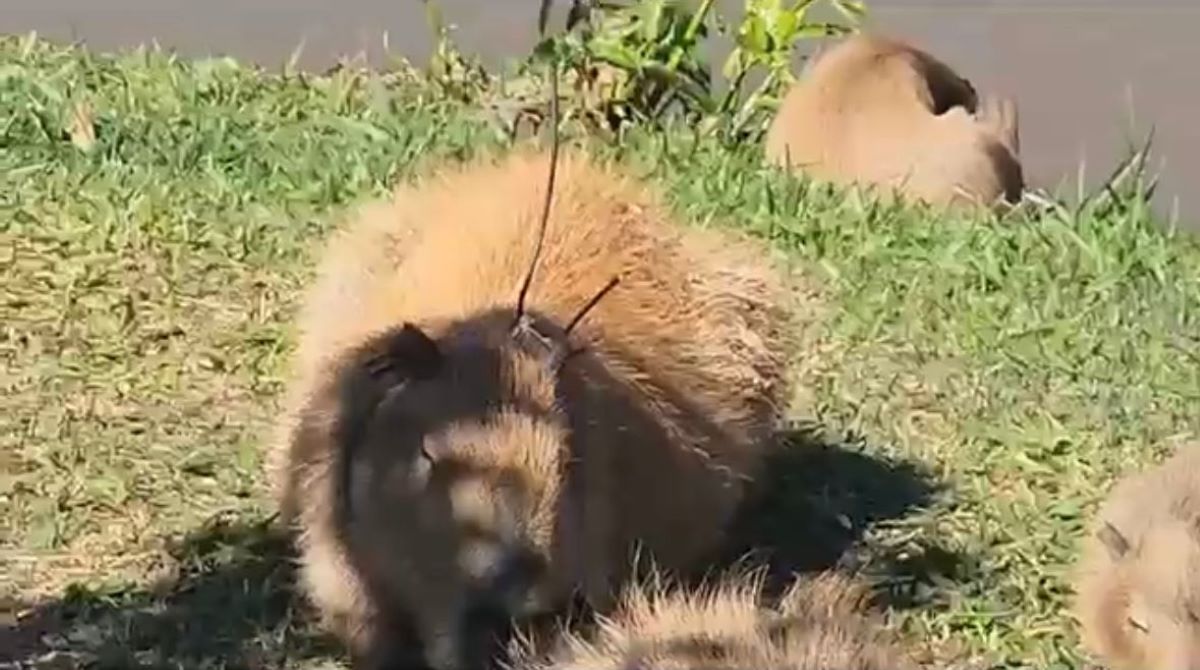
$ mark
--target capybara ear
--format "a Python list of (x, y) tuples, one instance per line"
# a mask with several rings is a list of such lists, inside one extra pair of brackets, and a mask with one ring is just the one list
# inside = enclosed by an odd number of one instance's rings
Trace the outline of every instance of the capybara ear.
[(1130, 548), (1129, 542), (1119, 530), (1109, 522), (1105, 522), (1103, 526), (1096, 533), (1097, 538), (1109, 553), (1110, 558), (1115, 561), (1122, 559), (1128, 552)]
[(988, 130), (998, 142), (1004, 145), (1015, 158), (1019, 156), (1020, 152), (1019, 121), (1017, 103), (1013, 98), (996, 96), (985, 96), (981, 102), (977, 118)]
[(410, 323), (406, 323), (400, 328), (389, 332), (379, 339), (374, 349), (377, 353), (366, 360), (364, 364), (366, 370), (373, 378), (385, 380), (388, 386), (393, 386), (411, 379), (422, 380), (434, 377), (441, 368), (443, 361), (442, 355), (435, 341), (426, 334), (418, 327)]

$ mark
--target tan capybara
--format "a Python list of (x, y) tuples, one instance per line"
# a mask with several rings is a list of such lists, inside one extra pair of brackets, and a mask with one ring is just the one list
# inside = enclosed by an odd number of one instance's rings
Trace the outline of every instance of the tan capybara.
[(1167, 461), (1119, 481), (1101, 507), (1085, 543), (1076, 578), (1076, 611), (1085, 647), (1112, 670), (1192, 670), (1200, 668), (1200, 442), (1183, 447)]
[(543, 153), (521, 151), (498, 161), (482, 159), (399, 188), (390, 202), (374, 205), (332, 239), (302, 312), (296, 370), (269, 467), (282, 517), (299, 528), (300, 582), (329, 628), (346, 642), (359, 667), (379, 667), (402, 657), (414, 636), (427, 662), (441, 670), (476, 667), (490, 628), (480, 623), (553, 612), (575, 593), (602, 610), (631, 573), (635, 552), (670, 573), (687, 571), (714, 550), (769, 445), (785, 397), (789, 334), (788, 279), (759, 245), (741, 237), (675, 226), (658, 196), (628, 177), (577, 154), (562, 157), (544, 234), (538, 235), (551, 160)]
[(903, 41), (878, 35), (862, 34), (847, 38), (824, 53), (814, 56), (780, 105), (766, 136), (766, 156), (770, 163), (802, 172), (813, 178), (845, 186), (854, 185), (873, 187), (884, 198), (896, 193), (939, 206), (969, 203), (992, 205), (1002, 200), (1017, 203), (1024, 187), (1023, 171), (1019, 161), (1019, 138), (1016, 105), (1012, 100), (988, 97), (981, 104), (972, 85), (939, 60)]
[(544, 651), (529, 642), (517, 643), (506, 664), (513, 670), (915, 670), (917, 665), (882, 626), (879, 617), (869, 609), (866, 589), (860, 582), (834, 572), (796, 579), (774, 607), (761, 600), (761, 580), (743, 577), (727, 578), (711, 587), (695, 590), (637, 587), (628, 589), (612, 616), (601, 617), (593, 634), (585, 637), (566, 631)]

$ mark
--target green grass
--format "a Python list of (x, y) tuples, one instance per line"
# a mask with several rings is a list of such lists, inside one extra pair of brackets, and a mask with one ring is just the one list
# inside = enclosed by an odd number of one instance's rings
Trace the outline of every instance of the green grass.
[[(341, 207), (376, 193), (424, 165), (500, 144), (499, 136), (471, 110), (439, 99), (422, 81), (404, 77), (272, 75), (224, 61), (185, 62), (154, 52), (102, 57), (31, 40), (0, 40), (0, 463), (0, 595), (22, 622), (0, 634), (0, 648), (25, 657), (55, 649), (107, 667), (280, 667), (313, 667), (337, 658), (336, 647), (312, 631), (306, 610), (291, 597), (289, 564), (278, 540), (263, 529), (272, 510), (261, 492), (260, 457), (291, 347), (290, 319), (320, 240)], [(1081, 667), (1064, 582), (1082, 526), (1114, 476), (1159, 458), (1174, 441), (1200, 432), (1200, 244), (1157, 230), (1143, 201), (1124, 197), (1109, 207), (1049, 208), (1000, 220), (981, 215), (966, 220), (844, 196), (775, 174), (758, 163), (754, 146), (735, 153), (679, 133), (633, 132), (621, 149), (605, 148), (663, 186), (683, 220), (747, 228), (811, 268), (826, 286), (830, 308), (799, 366), (808, 416), (834, 446), (782, 455), (768, 496), (747, 522), (751, 538), (770, 538), (779, 556), (862, 537), (853, 550), (892, 595), (897, 623), (941, 654), (979, 655), (993, 667)], [(95, 143), (85, 151), (62, 130), (82, 100), (94, 110)]]

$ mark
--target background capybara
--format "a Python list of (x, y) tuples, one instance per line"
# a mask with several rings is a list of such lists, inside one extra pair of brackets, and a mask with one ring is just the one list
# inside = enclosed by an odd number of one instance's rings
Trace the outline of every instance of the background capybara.
[(1086, 537), (1076, 579), (1076, 613), (1086, 648), (1114, 670), (1171, 670), (1200, 667), (1200, 442), (1186, 445), (1163, 463), (1122, 479), (1110, 493), (1094, 520), (1092, 532)]
[(981, 102), (970, 83), (934, 57), (900, 40), (876, 35), (863, 34), (849, 37), (813, 59), (782, 102), (766, 136), (766, 156), (770, 163), (802, 172), (814, 178), (843, 185), (874, 186), (885, 198), (894, 191), (937, 205), (972, 202), (992, 205), (1000, 196), (1009, 202), (1018, 202), (1025, 184), (1019, 158), (1019, 139), (1016, 106), (1012, 100), (987, 97)]

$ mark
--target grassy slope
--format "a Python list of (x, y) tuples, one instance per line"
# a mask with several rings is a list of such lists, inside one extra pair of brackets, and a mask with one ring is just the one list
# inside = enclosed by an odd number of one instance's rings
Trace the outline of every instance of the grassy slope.
[[(106, 58), (11, 39), (0, 43), (0, 375), (4, 404), (0, 417), (0, 597), (59, 604), (26, 621), (21, 635), (0, 635), (0, 649), (33, 648), (32, 629), (51, 634), (39, 644), (95, 652), (117, 666), (167, 656), (186, 667), (251, 667), (287, 656), (321, 659), (324, 647), (286, 596), (287, 570), (275, 542), (258, 528), (270, 511), (260, 492), (259, 451), (290, 348), (288, 321), (315, 247), (337, 207), (380, 190), (425, 162), (495, 143), (492, 132), (414, 84), (334, 78), (265, 77), (224, 62), (187, 63), (152, 54)], [(872, 519), (861, 554), (889, 583), (905, 628), (947, 650), (959, 644), (1001, 666), (1075, 667), (1079, 662), (1064, 605), (1064, 576), (1086, 517), (1114, 474), (1156, 458), (1177, 437), (1200, 431), (1200, 245), (1154, 231), (1140, 202), (1080, 215), (1048, 211), (1032, 219), (952, 221), (818, 192), (714, 147), (638, 135), (621, 151), (636, 167), (662, 181), (680, 212), (695, 220), (745, 226), (822, 274), (835, 307), (802, 367), (813, 417), (846, 442), (849, 456), (781, 462), (766, 511), (751, 525), (792, 549), (807, 542), (805, 511), (844, 514), (855, 530)], [(90, 153), (79, 150), (61, 131), (76, 103), (85, 100), (94, 108), (97, 140)], [(886, 498), (918, 472), (939, 492), (886, 512)], [(811, 465), (860, 463), (840, 484)]]

